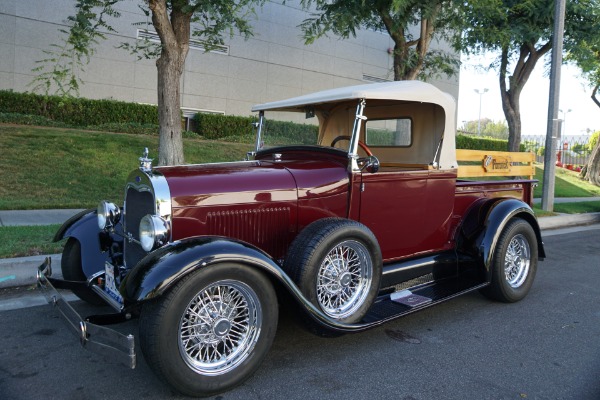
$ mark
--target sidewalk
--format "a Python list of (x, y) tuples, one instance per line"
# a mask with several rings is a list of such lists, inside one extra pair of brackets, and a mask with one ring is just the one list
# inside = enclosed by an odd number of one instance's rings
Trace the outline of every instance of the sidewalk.
[[(4, 259), (0, 259), (0, 289), (30, 285), (35, 284), (37, 267), (42, 264), (46, 256), (38, 256)], [(82, 210), (78, 209), (62, 210), (30, 210), (0, 211), (0, 226), (16, 226), (39, 225), (61, 224), (69, 218)], [(565, 214), (548, 217), (542, 217), (538, 219), (539, 224), (542, 231), (563, 228), (569, 228), (600, 223), (600, 213), (588, 213), (586, 214)], [(61, 260), (61, 254), (47, 255), (52, 258), (53, 276), (61, 278), (60, 264)], [(556, 199), (556, 203), (575, 201), (595, 201), (600, 199), (596, 198)]]

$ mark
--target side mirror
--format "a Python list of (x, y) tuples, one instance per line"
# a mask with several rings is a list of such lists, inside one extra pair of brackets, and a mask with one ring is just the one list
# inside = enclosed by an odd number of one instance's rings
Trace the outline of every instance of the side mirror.
[(364, 171), (371, 173), (375, 173), (379, 171), (380, 167), (380, 162), (376, 156), (368, 156), (370, 157), (360, 158), (358, 161), (360, 168), (361, 172)]

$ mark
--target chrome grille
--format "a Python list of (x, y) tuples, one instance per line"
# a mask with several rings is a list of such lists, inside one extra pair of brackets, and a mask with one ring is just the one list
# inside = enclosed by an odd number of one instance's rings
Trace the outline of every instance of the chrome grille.
[[(139, 227), (141, 219), (148, 214), (155, 214), (154, 197), (152, 193), (146, 190), (139, 191), (132, 187), (129, 187), (126, 192), (124, 216), (124, 226), (125, 232), (130, 234), (134, 239), (139, 241)], [(126, 267), (130, 268), (137, 264), (147, 253), (141, 247), (138, 243), (125, 240), (124, 249)]]

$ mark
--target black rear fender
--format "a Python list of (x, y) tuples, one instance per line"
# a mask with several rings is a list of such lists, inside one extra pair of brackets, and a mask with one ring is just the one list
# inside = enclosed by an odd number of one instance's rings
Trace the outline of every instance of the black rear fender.
[(537, 240), (539, 259), (545, 259), (545, 253), (541, 233), (537, 220), (530, 206), (524, 202), (516, 199), (505, 199), (483, 199), (475, 203), (467, 213), (458, 232), (457, 243), (457, 249), (459, 253), (468, 254), (474, 256), (484, 269), (487, 281), (491, 280), (491, 271), (492, 261), (497, 242), (504, 227), (512, 218), (520, 218), (528, 222), (534, 230)]

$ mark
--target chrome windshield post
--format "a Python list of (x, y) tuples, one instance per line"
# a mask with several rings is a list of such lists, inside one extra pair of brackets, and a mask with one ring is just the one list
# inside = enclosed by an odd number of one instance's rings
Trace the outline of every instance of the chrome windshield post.
[(257, 152), (261, 149), (262, 145), (261, 143), (262, 139), (262, 135), (264, 124), (264, 111), (260, 111), (259, 114), (259, 120), (256, 124), (257, 132), (256, 139), (255, 152)]
[(367, 120), (367, 117), (363, 115), (364, 109), (366, 104), (366, 100), (364, 99), (360, 99), (356, 109), (355, 119), (352, 133), (351, 138), (349, 152), (348, 156), (350, 160), (350, 168), (352, 172), (360, 172), (360, 168), (357, 161), (359, 157), (357, 152), (358, 148), (358, 144), (360, 136), (361, 126), (361, 122)]

